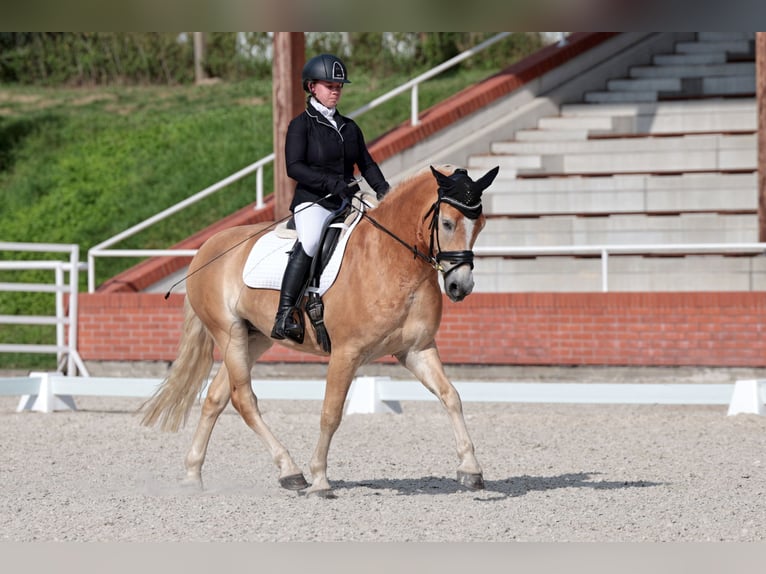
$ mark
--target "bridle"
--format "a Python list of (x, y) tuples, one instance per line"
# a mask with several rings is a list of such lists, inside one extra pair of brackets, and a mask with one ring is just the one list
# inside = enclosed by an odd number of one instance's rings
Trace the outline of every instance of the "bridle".
[[(473, 220), (478, 219), (482, 212), (481, 202), (474, 206), (469, 206), (459, 202), (452, 198), (446, 197), (443, 188), (438, 187), (438, 198), (424, 216), (423, 221), (431, 217), (428, 227), (430, 231), (429, 248), (428, 253), (424, 253), (415, 246), (409, 244), (377, 221), (363, 210), (361, 215), (377, 228), (387, 234), (414, 254), (414, 258), (420, 258), (436, 270), (442, 273), (445, 281), (449, 274), (464, 265), (469, 265), (472, 270), (474, 266), (474, 254), (472, 250), (450, 251), (443, 251), (440, 246), (438, 227), (441, 203), (446, 203), (455, 208), (466, 217)], [(453, 264), (448, 270), (442, 264), (443, 260)]]
[[(450, 251), (442, 251), (439, 239), (439, 221), (441, 202), (447, 203), (456, 209), (465, 217), (472, 220), (478, 219), (482, 212), (481, 202), (474, 206), (468, 206), (444, 195), (443, 188), (438, 189), (438, 198), (424, 217), (423, 222), (431, 214), (431, 220), (429, 224), (430, 231), (429, 252), (438, 264), (438, 269), (443, 273), (444, 281), (454, 271), (464, 265), (469, 265), (472, 271), (474, 267), (474, 254), (472, 250)], [(442, 261), (453, 263), (451, 267), (445, 271)], [(434, 243), (437, 251), (434, 256)]]

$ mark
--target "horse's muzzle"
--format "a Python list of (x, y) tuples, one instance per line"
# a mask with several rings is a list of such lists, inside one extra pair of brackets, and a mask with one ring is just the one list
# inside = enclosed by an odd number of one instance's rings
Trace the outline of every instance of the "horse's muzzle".
[(461, 301), (473, 291), (474, 285), (473, 275), (471, 266), (463, 264), (464, 265), (455, 265), (445, 272), (444, 277), (444, 288), (445, 292), (451, 301), (456, 302)]
[(460, 251), (458, 252), (442, 252), (437, 255), (437, 259), (441, 262), (448, 262), (443, 273), (444, 289), (451, 301), (456, 302), (461, 301), (472, 292), (474, 286), (473, 273), (473, 251)]

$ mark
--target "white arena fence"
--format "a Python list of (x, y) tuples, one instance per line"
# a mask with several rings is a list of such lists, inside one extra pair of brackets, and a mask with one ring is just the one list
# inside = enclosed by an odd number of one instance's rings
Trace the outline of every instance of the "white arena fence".
[[(766, 414), (766, 380), (740, 380), (732, 384), (680, 383), (676, 384), (586, 383), (562, 382), (558, 383), (459, 381), (453, 383), (464, 402), (559, 403), (576, 404), (728, 405), (728, 414)], [(17, 411), (28, 410), (49, 413), (58, 410), (75, 410), (74, 396), (124, 397), (150, 397), (161, 383), (161, 379), (144, 378), (90, 377), (67, 376), (57, 373), (34, 372), (25, 377), (0, 378), (0, 396), (21, 396)], [(417, 381), (395, 380), (385, 377), (357, 377), (352, 384), (345, 408), (345, 414), (380, 413), (402, 413), (401, 402), (437, 399)], [(320, 379), (292, 380), (263, 379), (251, 381), (259, 399), (285, 400), (322, 400), (326, 381)], [(206, 394), (207, 384), (200, 395), (201, 400)]]
[[(40, 253), (55, 254), (60, 260), (45, 259), (30, 261), (24, 260), (0, 261), (0, 271), (21, 272), (32, 270), (53, 271), (52, 281), (41, 283), (29, 283), (18, 281), (0, 282), (0, 291), (50, 293), (55, 297), (55, 314), (50, 316), (34, 315), (0, 315), (0, 324), (15, 325), (48, 325), (56, 328), (56, 344), (0, 344), (0, 352), (56, 354), (58, 369), (74, 375), (78, 370), (87, 375), (87, 370), (77, 351), (78, 331), (77, 319), (78, 313), (79, 270), (88, 268), (79, 259), (79, 245), (73, 244), (20, 243), (0, 242), (0, 252)], [(65, 303), (65, 295), (69, 296), (68, 307)]]

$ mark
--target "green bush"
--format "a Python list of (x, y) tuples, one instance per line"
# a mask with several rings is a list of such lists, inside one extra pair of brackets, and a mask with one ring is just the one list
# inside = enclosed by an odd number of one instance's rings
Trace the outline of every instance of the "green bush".
[[(188, 84), (194, 81), (194, 50), (192, 32), (165, 33), (88, 32), (66, 33), (24, 32), (1, 32), (0, 37), (0, 81), (32, 85), (111, 85)], [(416, 33), (394, 32), (306, 33), (307, 57), (320, 52), (331, 52), (342, 56), (353, 70), (364, 69), (375, 75), (397, 73), (409, 74), (430, 68), (491, 37), (493, 33), (453, 32), (426, 32)], [(208, 76), (230, 81), (249, 79), (269, 80), (271, 75), (271, 36), (264, 32), (204, 33), (205, 48), (204, 70)], [(529, 53), (542, 45), (539, 34), (517, 32), (485, 51), (481, 57), (466, 61), (461, 67), (487, 70), (501, 68), (521, 55)]]

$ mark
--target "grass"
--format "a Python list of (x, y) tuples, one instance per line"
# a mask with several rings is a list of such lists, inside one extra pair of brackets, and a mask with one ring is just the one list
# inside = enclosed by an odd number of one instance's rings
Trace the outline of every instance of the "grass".
[[(90, 247), (173, 205), (272, 152), (272, 82), (252, 80), (235, 83), (217, 83), (203, 86), (72, 88), (39, 88), (0, 86), (0, 241), (79, 244), (82, 260)], [(119, 247), (166, 248), (255, 200), (255, 176), (249, 176), (186, 210), (122, 242)], [(492, 74), (493, 70), (471, 70), (443, 74), (421, 86), (419, 97), (421, 110)], [(409, 92), (357, 118), (368, 142), (410, 117)], [(340, 111), (349, 113), (411, 78), (400, 76), (376, 78), (357, 75), (344, 93)], [(0, 314), (53, 314), (52, 295), (0, 292)], [(55, 336), (53, 327), (25, 327), (0, 325), (0, 342), (54, 343)], [(0, 367), (51, 367), (50, 360), (28, 354), (0, 354)], [(97, 284), (134, 265), (138, 259), (99, 259)], [(40, 272), (15, 273), (0, 272), (0, 281), (51, 281)], [(265, 195), (272, 193), (273, 173), (269, 168), (264, 175)], [(19, 259), (21, 254), (1, 254), (1, 259)]]

